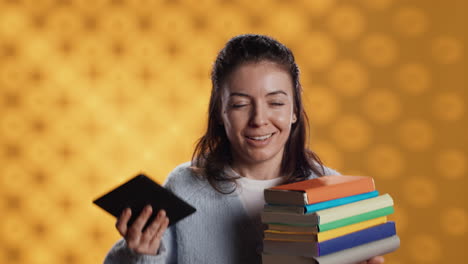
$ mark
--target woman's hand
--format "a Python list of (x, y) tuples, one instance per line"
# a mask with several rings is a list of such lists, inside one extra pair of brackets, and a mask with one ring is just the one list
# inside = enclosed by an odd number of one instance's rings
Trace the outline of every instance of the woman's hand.
[(116, 222), (116, 227), (121, 235), (125, 238), (128, 247), (137, 253), (142, 254), (156, 255), (159, 249), (162, 237), (169, 224), (169, 220), (164, 210), (160, 210), (157, 216), (149, 226), (143, 231), (143, 228), (148, 220), (152, 213), (152, 207), (148, 204), (130, 227), (126, 227), (132, 213), (130, 208), (126, 208)]
[(358, 264), (380, 264), (384, 263), (384, 257), (382, 256), (377, 256), (375, 257), (374, 257), (366, 261), (359, 262)]

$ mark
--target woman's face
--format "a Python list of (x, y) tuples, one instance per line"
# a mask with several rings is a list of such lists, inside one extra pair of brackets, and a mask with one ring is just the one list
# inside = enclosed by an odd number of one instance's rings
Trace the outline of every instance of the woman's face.
[(297, 120), (294, 112), (292, 80), (289, 73), (273, 62), (264, 61), (262, 62), (244, 64), (231, 73), (223, 87), (222, 104), (222, 121), (233, 152), (234, 163), (256, 164), (267, 161), (281, 162), (285, 144), (289, 137), (292, 124)]

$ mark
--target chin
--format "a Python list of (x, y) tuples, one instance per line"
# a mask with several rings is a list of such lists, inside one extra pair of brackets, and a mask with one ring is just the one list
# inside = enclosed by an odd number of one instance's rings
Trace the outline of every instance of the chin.
[(275, 158), (277, 154), (278, 153), (271, 154), (273, 153), (259, 153), (255, 154), (251, 154), (247, 156), (250, 158), (248, 158), (250, 162), (255, 163), (259, 163), (271, 160)]

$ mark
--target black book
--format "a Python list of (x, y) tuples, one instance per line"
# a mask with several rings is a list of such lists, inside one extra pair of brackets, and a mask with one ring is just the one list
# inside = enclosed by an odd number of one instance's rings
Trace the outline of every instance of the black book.
[(144, 175), (140, 174), (102, 196), (92, 202), (97, 205), (114, 216), (119, 217), (124, 209), (128, 207), (131, 208), (132, 214), (128, 223), (129, 227), (136, 219), (146, 205), (152, 205), (153, 213), (147, 222), (145, 227), (151, 223), (156, 216), (160, 209), (164, 209), (169, 220), (169, 226), (188, 216), (197, 210), (171, 192)]

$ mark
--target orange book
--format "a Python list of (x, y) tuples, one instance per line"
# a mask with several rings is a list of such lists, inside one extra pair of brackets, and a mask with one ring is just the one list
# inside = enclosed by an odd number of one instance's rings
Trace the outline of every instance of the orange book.
[(266, 203), (271, 204), (303, 205), (316, 203), (364, 193), (374, 191), (375, 187), (373, 177), (363, 176), (330, 175), (294, 183), (282, 185), (264, 190), (264, 194)]

